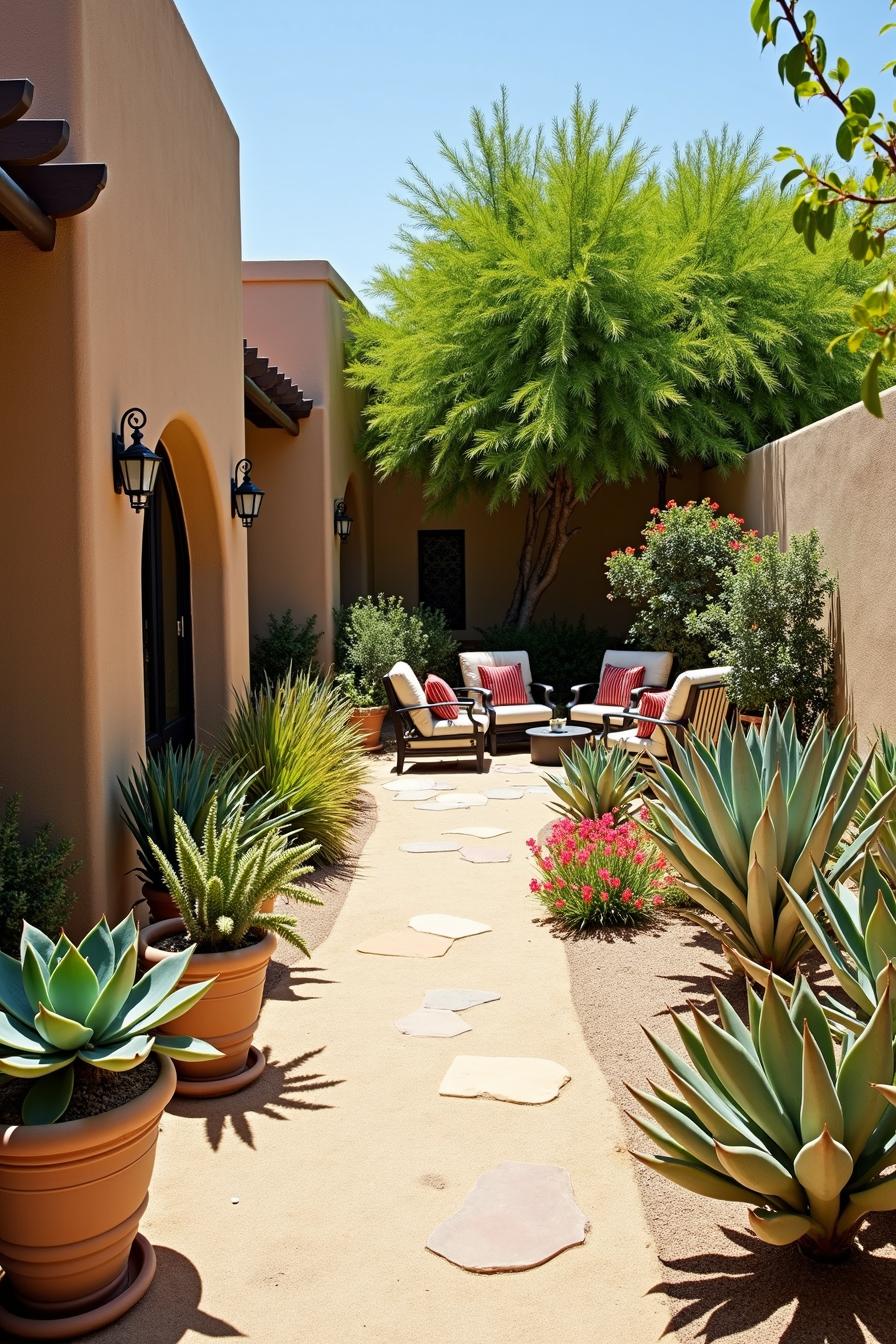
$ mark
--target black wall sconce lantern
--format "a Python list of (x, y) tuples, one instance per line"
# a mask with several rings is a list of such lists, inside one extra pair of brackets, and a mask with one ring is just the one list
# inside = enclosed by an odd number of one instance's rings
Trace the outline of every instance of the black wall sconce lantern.
[[(245, 528), (251, 527), (260, 510), (265, 491), (255, 485), (251, 479), (252, 462), (248, 459), (243, 459), (236, 465), (232, 487), (232, 516), (238, 516)], [(242, 482), (237, 482), (241, 470), (243, 475)]]
[[(113, 467), (116, 493), (125, 493), (132, 508), (137, 512), (144, 511), (150, 503), (162, 458), (142, 443), (142, 431), (148, 418), (143, 410), (135, 407), (122, 414), (119, 431), (112, 434), (113, 448)], [(126, 448), (124, 438), (126, 425), (131, 431), (132, 443)]]
[(344, 498), (334, 500), (334, 532), (343, 544), (348, 541), (353, 523), (352, 517), (347, 514)]

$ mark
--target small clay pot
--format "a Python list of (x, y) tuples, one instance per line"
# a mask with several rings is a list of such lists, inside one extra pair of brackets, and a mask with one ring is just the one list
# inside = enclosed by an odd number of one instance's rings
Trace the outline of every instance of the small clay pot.
[[(242, 949), (210, 953), (194, 953), (178, 984), (187, 984), (217, 977), (201, 1000), (184, 1014), (158, 1028), (159, 1033), (193, 1036), (210, 1043), (223, 1053), (221, 1058), (196, 1062), (175, 1061), (178, 1095), (213, 1097), (234, 1092), (254, 1081), (264, 1068), (264, 1057), (251, 1046), (261, 1010), (266, 972), (277, 945), (276, 934), (268, 933), (256, 943)], [(140, 952), (143, 963), (147, 968), (174, 954), (155, 946), (168, 937), (186, 932), (183, 921), (178, 918), (151, 924), (140, 931)]]
[(149, 909), (150, 919), (153, 922), (175, 918), (179, 918), (179, 912), (167, 888), (154, 886), (146, 882), (141, 889)]
[(381, 737), (382, 727), (388, 711), (385, 707), (367, 707), (352, 709), (349, 716), (349, 723), (359, 735), (362, 747), (367, 751), (377, 750), (381, 745)]
[[(0, 1130), (0, 1259), (4, 1272), (0, 1294), (0, 1334), (34, 1338), (71, 1339), (115, 1321), (143, 1295), (151, 1282), (155, 1259), (151, 1249), (136, 1232), (147, 1203), (161, 1115), (175, 1090), (176, 1076), (171, 1060), (157, 1055), (161, 1072), (152, 1087), (135, 1099), (98, 1116), (43, 1125), (12, 1125)], [(139, 1267), (131, 1255), (140, 1241)]]

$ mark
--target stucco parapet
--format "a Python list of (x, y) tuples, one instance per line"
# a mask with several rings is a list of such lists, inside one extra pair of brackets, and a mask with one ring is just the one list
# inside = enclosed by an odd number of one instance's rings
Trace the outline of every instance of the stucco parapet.
[(269, 260), (265, 261), (243, 261), (242, 266), (243, 283), (324, 283), (334, 291), (340, 299), (351, 300), (357, 297), (346, 282), (327, 260)]

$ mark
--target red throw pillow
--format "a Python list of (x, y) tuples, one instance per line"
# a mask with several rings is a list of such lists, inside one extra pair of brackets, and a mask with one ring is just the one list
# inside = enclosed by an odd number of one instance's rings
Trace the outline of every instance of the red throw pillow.
[(426, 679), (424, 686), (424, 694), (433, 714), (440, 719), (455, 720), (459, 717), (459, 705), (457, 697), (451, 687), (442, 679), (431, 673)]
[(511, 665), (499, 666), (481, 664), (478, 669), (483, 688), (491, 691), (493, 696), (493, 705), (498, 706), (515, 706), (528, 704), (528, 697), (522, 674), (521, 664), (516, 663)]
[[(639, 702), (639, 709), (651, 718), (661, 719), (670, 691), (655, 692), (645, 691), (641, 696)], [(656, 730), (656, 725), (640, 718), (636, 725), (636, 737), (643, 739), (649, 739)]]
[(607, 663), (604, 667), (595, 703), (626, 708), (630, 705), (632, 691), (643, 683), (645, 666), (623, 667)]

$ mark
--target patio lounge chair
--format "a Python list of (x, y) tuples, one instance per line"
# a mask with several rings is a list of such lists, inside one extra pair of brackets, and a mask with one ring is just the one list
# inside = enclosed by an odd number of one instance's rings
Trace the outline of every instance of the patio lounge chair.
[[(527, 729), (546, 725), (556, 711), (552, 697), (553, 687), (547, 684), (533, 681), (528, 653), (524, 651), (480, 651), (460, 653), (460, 667), (466, 693), (473, 695), (489, 718), (489, 750), (492, 755), (496, 754), (499, 739), (525, 745), (527, 741), (525, 734)], [(495, 704), (492, 692), (483, 685), (482, 668), (511, 667), (519, 663), (527, 699), (513, 704)]]
[[(679, 675), (669, 692), (661, 714), (655, 717), (634, 710), (621, 713), (617, 710), (604, 714), (602, 737), (607, 746), (618, 746), (642, 757), (642, 766), (651, 766), (651, 758), (665, 760), (669, 755), (667, 733), (683, 742), (686, 732), (691, 731), (706, 742), (716, 742), (729, 711), (729, 702), (726, 684), (731, 669), (726, 666), (688, 671)], [(645, 738), (637, 735), (638, 719), (654, 724), (652, 736)]]
[(644, 673), (641, 685), (635, 687), (631, 694), (630, 707), (636, 706), (643, 690), (665, 690), (668, 685), (673, 659), (672, 652), (637, 651), (627, 650), (607, 650), (602, 661), (598, 681), (584, 683), (572, 687), (573, 697), (568, 706), (568, 718), (570, 723), (591, 726), (597, 735), (602, 732), (604, 716), (610, 713), (623, 714), (628, 707), (594, 703), (605, 670), (608, 666), (625, 668), (644, 667)]
[[(398, 760), (397, 773), (402, 774), (406, 759), (457, 756), (473, 756), (480, 774), (484, 769), (484, 755), (489, 725), (489, 716), (477, 707), (473, 696), (463, 694), (464, 688), (455, 688), (459, 713), (456, 719), (439, 718), (432, 713), (420, 681), (407, 663), (398, 661), (383, 679), (390, 718), (394, 728)], [(443, 707), (449, 702), (439, 702), (437, 707)]]

